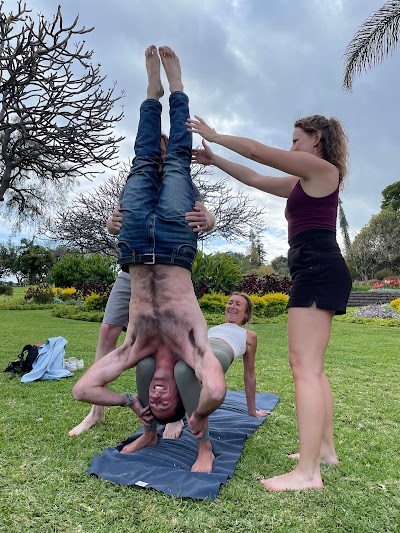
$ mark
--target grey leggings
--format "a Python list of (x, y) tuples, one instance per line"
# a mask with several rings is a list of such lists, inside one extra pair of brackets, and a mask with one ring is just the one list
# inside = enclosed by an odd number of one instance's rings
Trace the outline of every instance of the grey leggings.
[[(201, 383), (197, 378), (193, 369), (186, 364), (183, 360), (179, 360), (174, 367), (174, 376), (185, 410), (189, 416), (194, 412), (198, 405), (201, 389)], [(136, 382), (139, 399), (143, 406), (149, 405), (149, 388), (155, 369), (155, 361), (153, 357), (148, 357), (139, 361), (136, 367)], [(225, 342), (218, 339), (210, 339), (209, 342), (214, 354), (222, 367), (225, 374), (233, 361), (233, 355), (231, 349)], [(157, 426), (157, 421), (153, 420), (151, 427), (144, 427), (144, 431), (154, 431)], [(205, 434), (198, 442), (202, 442), (209, 439), (209, 431), (207, 426)]]

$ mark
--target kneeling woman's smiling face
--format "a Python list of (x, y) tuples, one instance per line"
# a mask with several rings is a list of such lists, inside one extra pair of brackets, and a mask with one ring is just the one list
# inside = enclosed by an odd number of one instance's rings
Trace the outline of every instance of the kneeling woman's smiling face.
[(225, 311), (225, 315), (227, 323), (234, 323), (240, 326), (247, 321), (247, 307), (248, 307), (246, 299), (242, 296), (238, 295), (231, 295), (226, 306)]

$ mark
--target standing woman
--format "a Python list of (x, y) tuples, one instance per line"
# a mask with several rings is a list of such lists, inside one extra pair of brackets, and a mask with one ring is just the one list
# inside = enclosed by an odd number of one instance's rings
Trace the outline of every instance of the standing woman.
[(290, 151), (273, 148), (250, 139), (219, 134), (198, 117), (188, 120), (189, 131), (200, 134), (206, 140), (219, 144), (248, 158), (287, 173), (288, 177), (276, 178), (261, 175), (247, 167), (234, 163), (215, 155), (203, 139), (203, 149), (193, 151), (193, 161), (202, 164), (213, 164), (243, 183), (279, 197), (287, 198), (285, 214), (288, 222), (288, 236), (290, 249), (288, 256), (289, 267), (293, 282), (288, 307), (289, 360), (294, 381), (300, 451), (291, 456), (299, 461), (296, 467), (292, 472), (261, 481), (266, 488), (273, 491), (315, 489), (324, 488), (320, 471), (320, 463), (334, 464), (338, 462), (333, 439), (333, 398), (329, 383), (324, 372), (324, 359), (330, 336), (333, 315), (345, 313), (351, 286), (351, 277), (336, 241), (336, 225), (339, 191), (347, 170), (347, 139), (341, 123), (336, 119), (316, 115), (297, 120), (294, 126), (293, 141)]

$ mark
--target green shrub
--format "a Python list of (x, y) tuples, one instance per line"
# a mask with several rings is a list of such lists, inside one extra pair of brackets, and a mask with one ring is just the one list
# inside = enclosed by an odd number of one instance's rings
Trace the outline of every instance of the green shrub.
[(30, 301), (24, 301), (20, 302), (16, 301), (12, 301), (5, 303), (0, 303), (0, 310), (20, 310), (24, 311), (49, 309), (53, 309), (54, 303), (44, 303), (42, 304), (38, 303), (33, 303), (31, 299)]
[(52, 303), (54, 299), (54, 293), (52, 288), (47, 284), (41, 284), (34, 287), (28, 287), (25, 294), (24, 299), (29, 301), (30, 299), (33, 303), (42, 304)]
[(75, 305), (57, 305), (52, 308), (51, 315), (58, 318), (78, 320), (84, 321), (95, 322), (101, 322), (105, 313), (101, 311), (85, 311), (82, 307)]
[(193, 264), (192, 273), (193, 282), (196, 295), (199, 298), (205, 294), (216, 293), (229, 294), (235, 285), (237, 285), (242, 278), (241, 266), (239, 260), (230, 254), (218, 253), (206, 255), (199, 251), (197, 254)]
[(115, 259), (95, 254), (88, 256), (73, 254), (64, 256), (62, 260), (55, 264), (51, 272), (51, 277), (56, 286), (64, 288), (71, 287), (77, 283), (96, 282), (100, 282), (108, 284), (112, 284), (115, 280), (116, 275), (115, 264)]
[(353, 282), (352, 289), (352, 291), (359, 292), (366, 292), (372, 289), (373, 283), (372, 281), (367, 281), (365, 282)]
[(204, 313), (224, 313), (226, 305), (230, 297), (222, 294), (212, 293), (210, 294), (206, 294), (200, 298), (199, 303), (200, 307)]
[(375, 276), (376, 278), (377, 279), (381, 281), (390, 277), (391, 276), (395, 275), (394, 274), (392, 270), (388, 268), (383, 268), (383, 269), (377, 272)]
[(7, 284), (0, 284), (0, 295), (11, 296), (13, 295), (13, 287)]

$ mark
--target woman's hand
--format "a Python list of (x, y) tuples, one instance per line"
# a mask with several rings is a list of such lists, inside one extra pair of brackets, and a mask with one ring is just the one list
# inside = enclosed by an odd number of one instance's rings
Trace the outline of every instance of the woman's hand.
[(268, 410), (256, 410), (256, 412), (255, 417), (258, 418), (264, 417), (270, 414), (271, 412)]
[(192, 133), (197, 133), (205, 139), (210, 142), (216, 142), (218, 135), (215, 129), (213, 129), (209, 126), (208, 126), (206, 122), (198, 116), (195, 115), (195, 119), (188, 119), (186, 123), (188, 127), (188, 131)]
[(203, 149), (192, 149), (192, 164), (198, 164), (205, 165), (205, 166), (214, 164), (214, 154), (210, 148), (206, 143), (204, 139), (202, 141)]

